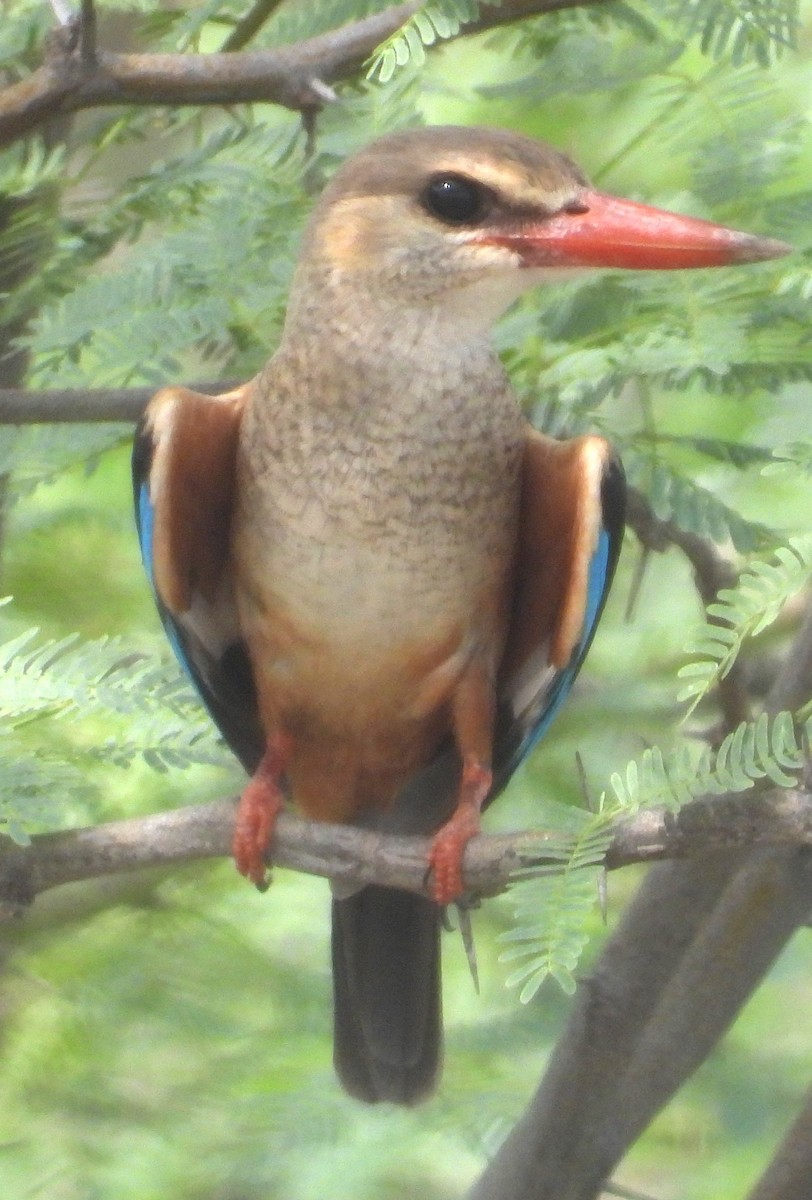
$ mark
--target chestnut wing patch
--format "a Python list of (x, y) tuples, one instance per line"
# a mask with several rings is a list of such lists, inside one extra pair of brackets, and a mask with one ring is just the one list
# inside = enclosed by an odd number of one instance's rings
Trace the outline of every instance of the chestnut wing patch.
[(529, 429), (524, 457), (521, 514), (514, 596), (510, 630), (498, 686), (498, 720), (494, 761), (495, 794), (545, 733), (567, 697), (591, 644), (613, 577), (623, 537), (626, 489), (622, 466), (607, 442), (597, 435), (560, 442)]
[(241, 418), (251, 385), (214, 398), (183, 388), (164, 388), (153, 397), (136, 431), (132, 459), (135, 514), (143, 561), (169, 642), (232, 751), (250, 773), (256, 766), (264, 747), (250, 663), (239, 627), (230, 576), (230, 539), (237, 443)]

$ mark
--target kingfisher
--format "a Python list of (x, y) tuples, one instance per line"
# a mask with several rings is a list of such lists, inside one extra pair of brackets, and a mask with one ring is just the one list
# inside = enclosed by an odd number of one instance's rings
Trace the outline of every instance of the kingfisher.
[(288, 801), (308, 818), (427, 836), (430, 897), (370, 884), (347, 895), (334, 888), (332, 927), (335, 1068), (346, 1089), (359, 1100), (415, 1104), (436, 1086), (441, 1060), (440, 932), (443, 909), (464, 893), (463, 849), (480, 828), (480, 814), (543, 735), (566, 697), (587, 653), (609, 589), (623, 538), (625, 487), (621, 465), (607, 440), (592, 434), (560, 442), (533, 429), (524, 415), (491, 340), (492, 324), (520, 294), (586, 268), (673, 269), (719, 266), (775, 258), (789, 249), (781, 243), (600, 193), (568, 157), (539, 141), (502, 129), (438, 126), (392, 133), (370, 144), (338, 170), (316, 205), (305, 233), (278, 350), (254, 379), (218, 397), (167, 386), (151, 399), (135, 437), (133, 464), (136, 517), (144, 562), (167, 637), (229, 747), (250, 776), (237, 807), (233, 850), (238, 870), (263, 889), (275, 818)]

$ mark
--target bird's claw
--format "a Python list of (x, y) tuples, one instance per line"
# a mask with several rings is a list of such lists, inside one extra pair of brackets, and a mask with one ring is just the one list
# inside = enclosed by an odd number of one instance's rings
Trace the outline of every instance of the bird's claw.
[(433, 837), (428, 857), (429, 870), (433, 877), (433, 900), (444, 907), (457, 900), (464, 892), (462, 863), (466, 845), (479, 831), (479, 810), (472, 805), (461, 805), (450, 819)]
[(266, 865), (266, 860), (277, 819), (284, 803), (281, 782), (293, 749), (292, 739), (284, 731), (276, 731), (270, 737), (264, 754), (251, 779), (241, 795), (236, 814), (232, 850), (237, 869), (253, 883), (260, 892), (265, 892), (270, 885)]
[(266, 858), (278, 815), (282, 805), (282, 797), (278, 787), (261, 777), (254, 777), (241, 794), (236, 816), (232, 850), (237, 870), (251, 881), (260, 892), (265, 892), (270, 885), (267, 869)]
[(464, 762), (456, 806), (451, 816), (433, 837), (428, 856), (429, 869), (433, 876), (433, 897), (436, 903), (445, 906), (460, 899), (465, 890), (463, 878), (463, 859), (467, 843), (480, 832), (480, 819), (481, 807), (491, 788), (492, 776), (490, 769), (474, 759)]

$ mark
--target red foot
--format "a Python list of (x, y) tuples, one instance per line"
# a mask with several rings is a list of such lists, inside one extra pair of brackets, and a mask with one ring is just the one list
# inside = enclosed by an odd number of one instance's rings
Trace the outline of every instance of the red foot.
[(490, 790), (492, 783), (492, 772), (478, 761), (464, 763), (455, 811), (433, 838), (428, 857), (429, 867), (434, 879), (433, 892), (435, 901), (441, 905), (447, 905), (459, 897), (464, 890), (462, 867), (462, 861), (466, 845), (480, 830), (480, 815), (481, 807)]
[(232, 849), (237, 869), (262, 891), (268, 888), (265, 859), (278, 815), (283, 805), (283, 796), (280, 784), (292, 750), (292, 741), (288, 735), (278, 733), (271, 736), (264, 754), (252, 778), (243, 791), (237, 809)]

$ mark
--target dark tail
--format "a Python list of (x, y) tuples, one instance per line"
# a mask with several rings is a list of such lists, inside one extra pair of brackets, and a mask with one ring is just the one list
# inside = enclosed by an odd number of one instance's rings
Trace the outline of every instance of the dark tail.
[(334, 1063), (342, 1084), (350, 1094), (371, 1104), (382, 1100), (411, 1106), (426, 1097), (436, 1085), (441, 1060), (440, 908), (427, 899), (405, 892), (370, 884), (347, 899), (332, 901), (332, 956), (334, 991)]

